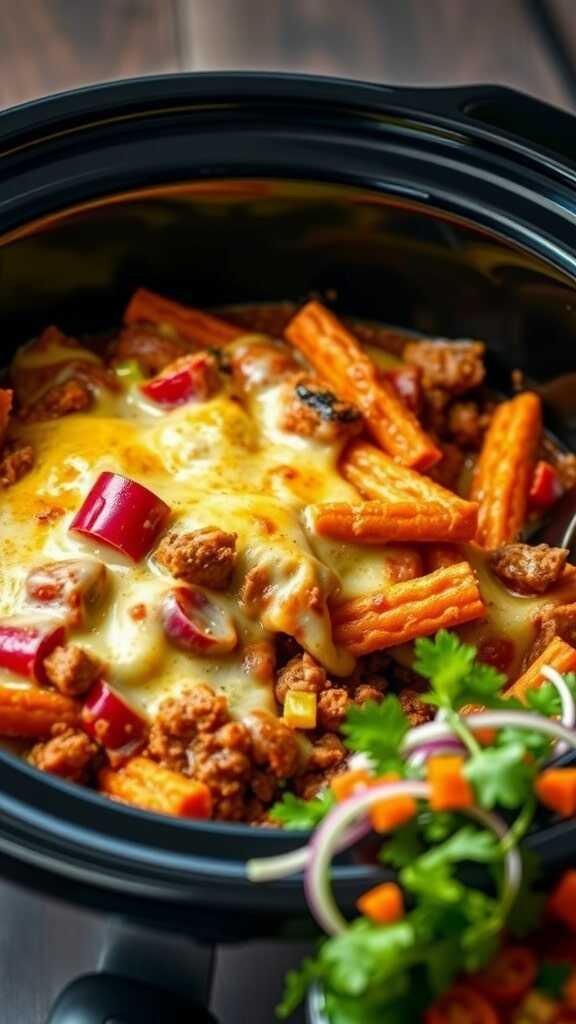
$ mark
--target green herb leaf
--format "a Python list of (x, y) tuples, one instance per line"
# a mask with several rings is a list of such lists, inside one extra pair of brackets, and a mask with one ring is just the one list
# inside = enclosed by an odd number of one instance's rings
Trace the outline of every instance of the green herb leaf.
[(318, 966), (316, 961), (309, 958), (304, 960), (298, 969), (288, 971), (285, 979), (282, 1000), (276, 1008), (277, 1016), (282, 1019), (289, 1017), (304, 1000), (307, 994), (308, 990), (317, 978), (319, 974)]
[(415, 859), (422, 855), (425, 849), (419, 833), (418, 823), (416, 819), (413, 819), (406, 824), (396, 830), (382, 848), (379, 855), (380, 861), (399, 869), (411, 864)]
[(270, 817), (279, 822), (288, 830), (311, 830), (322, 820), (335, 804), (335, 798), (331, 790), (326, 789), (318, 796), (311, 800), (303, 800), (288, 792), (283, 795), (282, 799), (272, 806), (269, 812)]
[(522, 805), (531, 793), (535, 771), (534, 766), (526, 763), (524, 746), (519, 743), (513, 743), (503, 747), (484, 749), (470, 758), (464, 768), (464, 773), (473, 786), (479, 803), (484, 807), (489, 809), (497, 805), (507, 808), (514, 808)]
[(541, 963), (535, 983), (535, 987), (541, 992), (547, 995), (553, 999), (558, 999), (562, 998), (564, 986), (573, 969), (572, 964), (568, 962), (562, 963), (553, 963), (545, 961)]
[(520, 888), (507, 919), (507, 926), (514, 935), (519, 938), (524, 938), (537, 928), (541, 922), (546, 902), (546, 895), (536, 887), (541, 877), (541, 865), (536, 855), (524, 847), (520, 852), (522, 861), (522, 872)]
[(396, 697), (390, 694), (380, 703), (370, 701), (360, 706), (353, 705), (349, 710), (342, 728), (348, 746), (351, 750), (367, 754), (373, 762), (376, 772), (398, 771), (403, 776), (405, 771), (405, 764), (400, 753), (402, 742), (409, 728), (409, 721)]
[(475, 648), (462, 643), (456, 635), (445, 630), (440, 630), (433, 639), (420, 637), (415, 643), (416, 658), (413, 670), (430, 680), (436, 697), (441, 703), (452, 706), (461, 689), (463, 681), (471, 670), (476, 654)]

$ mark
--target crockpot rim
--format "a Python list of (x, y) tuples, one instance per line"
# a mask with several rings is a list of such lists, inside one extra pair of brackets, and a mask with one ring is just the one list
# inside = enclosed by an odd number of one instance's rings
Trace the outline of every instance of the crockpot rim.
[[(65, 114), (71, 104), (70, 117), (87, 118), (90, 109), (102, 99), (115, 101), (119, 96), (139, 104), (159, 88), (167, 91), (182, 90), (190, 100), (199, 99), (194, 90), (201, 83), (208, 90), (221, 85), (223, 93), (242, 82), (247, 89), (246, 98), (257, 95), (264, 85), (272, 83), (282, 90), (297, 87), (314, 91), (332, 104), (334, 96), (324, 97), (324, 91), (351, 90), (359, 97), (353, 104), (348, 98), (345, 107), (365, 110), (364, 94), (381, 110), (400, 109), (404, 115), (411, 109), (423, 125), (438, 124), (446, 128), (456, 125), (462, 127), (460, 115), (442, 109), (432, 111), (417, 106), (417, 101), (427, 96), (436, 101), (454, 100), (478, 88), (485, 95), (524, 95), (504, 87), (489, 86), (424, 89), (400, 88), (342, 78), (304, 74), (226, 71), (181, 73), (120, 80), (63, 92), (25, 103), (0, 114), (0, 161), (4, 155), (2, 137), (12, 132), (12, 139), (31, 131), (44, 132), (27, 145), (53, 137), (53, 132), (43, 128), (46, 119)], [(106, 811), (120, 820), (137, 822), (151, 826), (154, 821), (153, 816), (138, 809), (114, 804), (99, 794), (53, 777), (47, 777), (31, 766), (4, 752), (0, 752), (0, 762), (17, 768), (40, 793), (52, 792), (70, 805), (70, 798)], [(276, 829), (224, 822), (202, 822), (165, 818), (161, 824), (175, 835), (193, 835), (201, 832), (213, 836), (248, 838), (260, 847), (264, 844), (289, 849), (303, 841), (310, 833), (299, 831), (279, 833)], [(560, 171), (563, 178), (576, 179), (568, 164), (505, 132), (481, 127), (472, 123), (466, 125), (466, 131), (480, 139), (497, 139), (507, 151), (526, 152), (542, 166), (543, 159), (546, 172), (553, 175)], [(210, 857), (210, 870), (203, 873), (215, 881), (219, 875), (230, 877), (230, 865), (244, 862)], [(85, 831), (88, 837), (94, 834), (58, 815), (58, 819), (69, 832)], [(303, 96), (289, 95), (289, 100), (304, 100)], [(237, 174), (224, 174), (223, 178), (238, 178)], [(0, 793), (0, 815), (5, 796)], [(296, 877), (291, 883), (296, 888), (301, 883)], [(6, 156), (19, 148), (12, 145)], [(341, 869), (336, 868), (335, 879), (339, 878)], [(246, 881), (246, 876), (239, 872), (238, 877)], [(400, 102), (408, 100), (408, 108)], [(360, 187), (351, 182), (350, 188)]]

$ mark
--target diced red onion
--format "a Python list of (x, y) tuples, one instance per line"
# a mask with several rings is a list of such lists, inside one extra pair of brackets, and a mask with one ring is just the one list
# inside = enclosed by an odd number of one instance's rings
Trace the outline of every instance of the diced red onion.
[(146, 723), (143, 717), (122, 697), (103, 680), (98, 680), (90, 689), (83, 705), (81, 716), (82, 725), (87, 734), (109, 750), (118, 751), (124, 749), (132, 755), (144, 744), (146, 732)]
[(70, 525), (70, 529), (98, 542), (116, 549), (133, 561), (139, 561), (145, 556), (166, 524), (170, 513), (170, 507), (151, 491), (139, 483), (116, 473), (104, 472), (99, 476)]
[(43, 664), (44, 660), (54, 649), (65, 642), (66, 631), (62, 623), (53, 621), (31, 625), (5, 620), (0, 626), (0, 667), (8, 670), (20, 676), (41, 683), (46, 683), (47, 679)]
[[(405, 780), (372, 787), (352, 796), (335, 807), (319, 825), (311, 840), (311, 854), (307, 864), (305, 876), (305, 889), (309, 906), (316, 920), (329, 935), (340, 935), (349, 925), (338, 909), (330, 886), (330, 863), (340, 844), (342, 833), (346, 833), (355, 819), (366, 813), (370, 807), (384, 799), (410, 795), (416, 799), (429, 799), (430, 788), (428, 783)], [(521, 859), (517, 849), (513, 847), (505, 856), (504, 881), (502, 899), (508, 907), (512, 904), (520, 885), (522, 869)], [(482, 809), (473, 807), (464, 812), (484, 826), (491, 829), (499, 839), (503, 839), (507, 831), (505, 824), (495, 815)]]
[(161, 604), (161, 618), (166, 634), (172, 642), (189, 653), (216, 655), (228, 653), (237, 646), (237, 632), (233, 621), (227, 611), (209, 599), (203, 591), (196, 587), (188, 586), (175, 588), (167, 592)]

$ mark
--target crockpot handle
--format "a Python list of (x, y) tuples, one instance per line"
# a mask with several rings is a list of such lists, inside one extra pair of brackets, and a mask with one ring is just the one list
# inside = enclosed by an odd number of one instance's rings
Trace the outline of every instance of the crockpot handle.
[(475, 128), (525, 141), (532, 147), (557, 157), (565, 158), (576, 164), (576, 123), (573, 115), (529, 95), (504, 86), (478, 85), (433, 88), (400, 88), (391, 90), (391, 96), (401, 108), (413, 111), (423, 111), (465, 129)]
[(51, 1011), (46, 1024), (157, 1024), (161, 1021), (168, 1021), (172, 1024), (217, 1024), (214, 1017), (205, 1008), (174, 992), (126, 977), (104, 973), (97, 973), (77, 978), (59, 996)]

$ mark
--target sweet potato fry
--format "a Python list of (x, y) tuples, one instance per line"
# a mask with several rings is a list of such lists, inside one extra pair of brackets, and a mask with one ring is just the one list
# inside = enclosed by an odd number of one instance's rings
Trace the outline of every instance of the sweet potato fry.
[(545, 680), (541, 673), (542, 666), (548, 665), (562, 673), (576, 670), (576, 649), (557, 636), (548, 645), (540, 656), (529, 667), (506, 691), (506, 697), (513, 697), (521, 701), (525, 700), (526, 692), (531, 689), (538, 688)]
[(468, 563), (463, 562), (436, 571), (420, 578), (395, 585), (386, 592), (348, 600), (334, 607), (332, 614), (333, 630), (335, 642), (344, 646), (353, 654), (358, 656), (410, 641), (420, 636), (430, 635), (442, 628), (450, 628), (483, 616), (485, 609), (474, 573)]
[(387, 451), (403, 464), (422, 470), (434, 465), (441, 457), (441, 452), (422, 428), (414, 415), (398, 396), (390, 381), (380, 377), (376, 366), (366, 354), (353, 334), (327, 309), (317, 302), (309, 302), (290, 322), (285, 332), (286, 337), (298, 348), (321, 377), (339, 397), (360, 409), (372, 434)]
[(135, 757), (127, 761), (121, 769), (104, 768), (99, 775), (99, 787), (102, 792), (115, 799), (148, 810), (166, 814), (192, 818), (207, 818), (211, 815), (212, 804), (210, 791), (204, 783), (186, 777), (178, 772), (167, 769), (144, 757)]
[(533, 392), (525, 392), (497, 406), (474, 472), (470, 497), (480, 504), (477, 540), (483, 547), (491, 549), (516, 539), (525, 521), (528, 496), (541, 429), (541, 399)]
[(400, 464), (380, 449), (362, 439), (350, 443), (346, 448), (340, 461), (340, 472), (359, 492), (366, 499), (387, 500), (416, 499), (423, 502), (434, 502), (453, 507), (471, 504), (426, 476), (406, 466)]
[(0, 685), (0, 737), (40, 738), (49, 736), (53, 727), (58, 724), (73, 725), (78, 722), (80, 713), (80, 704), (75, 700), (53, 691), (36, 688), (14, 688)]
[(408, 541), (412, 542), (446, 540), (462, 541), (471, 540), (475, 535), (477, 524), (477, 507), (472, 503), (463, 502), (453, 508), (434, 502), (425, 503), (411, 498), (389, 502), (383, 501), (369, 501), (356, 505), (343, 502), (309, 505), (305, 514), (309, 527), (317, 534), (339, 540), (357, 543), (385, 543), (393, 541)]
[(143, 288), (135, 292), (124, 313), (124, 323), (147, 322), (156, 324), (169, 323), (176, 329), (181, 337), (199, 346), (217, 348), (230, 342), (242, 335), (245, 331), (214, 316), (203, 312), (192, 307), (188, 307)]

